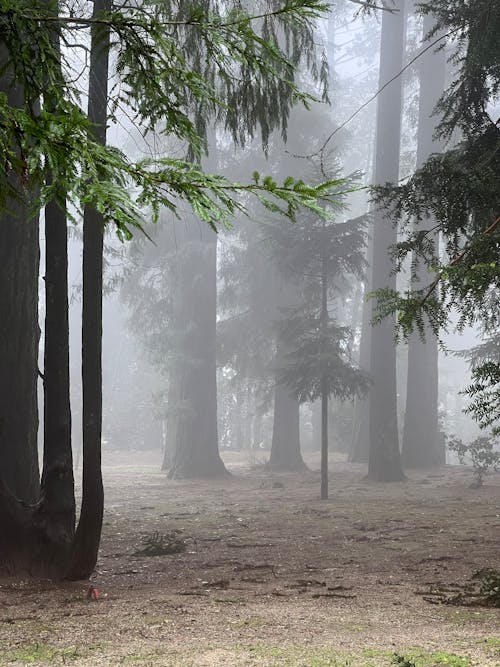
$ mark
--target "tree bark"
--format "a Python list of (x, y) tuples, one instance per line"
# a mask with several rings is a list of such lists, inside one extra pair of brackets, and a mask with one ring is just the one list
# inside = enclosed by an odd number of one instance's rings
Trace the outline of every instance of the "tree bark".
[(217, 300), (216, 277), (217, 255), (217, 235), (205, 225), (200, 227), (193, 220), (186, 232), (180, 282), (182, 288), (176, 299), (181, 302), (176, 310), (177, 326), (183, 329), (181, 343), (182, 348), (181, 371), (181, 406), (177, 417), (175, 454), (168, 478), (198, 478), (223, 476), (228, 473), (220, 457), (218, 443), (216, 362), (216, 320)]
[[(101, 536), (104, 502), (101, 463), (102, 400), (102, 278), (104, 220), (102, 216), (94, 207), (86, 206), (84, 212), (83, 235), (83, 299), (82, 322), (82, 378), (83, 400), (83, 470), (82, 503), (79, 521), (74, 541), (72, 559), (67, 578), (76, 580), (88, 578), (95, 568)], [(94, 126), (94, 139), (104, 145), (106, 140), (109, 48), (110, 44), (110, 31), (106, 25), (94, 23), (91, 32), (91, 44), (88, 115)], [(100, 12), (110, 10), (112, 0), (94, 0), (93, 18), (97, 18)]]
[[(43, 468), (41, 485), (42, 499), (37, 518), (43, 522), (45, 537), (49, 549), (48, 558), (62, 564), (67, 562), (75, 532), (75, 505), (71, 434), (69, 353), (68, 286), (67, 220), (65, 203), (66, 192), (59, 190), (60, 205), (52, 199), (45, 207), (45, 329), (44, 354), (44, 441)], [(52, 39), (56, 52), (60, 53), (59, 30), (54, 29)], [(53, 100), (46, 100), (45, 108), (54, 112)], [(48, 174), (47, 185), (52, 185), (52, 175)]]
[[(8, 491), (22, 501), (33, 502), (39, 497), (39, 476), (37, 447), (38, 413), (37, 398), (39, 333), (38, 314), (39, 234), (38, 217), (29, 216), (30, 193), (26, 193), (20, 175), (11, 173), (10, 180), (19, 197), (6, 203), (0, 218), (2, 237), (0, 245), (0, 478), (6, 487), (3, 499)], [(0, 79), (0, 92), (6, 94), (9, 106), (20, 108), (25, 105), (23, 89), (14, 83), (9, 72), (5, 72)], [(0, 63), (5, 59), (4, 49), (0, 45)], [(2, 529), (3, 540), (7, 534)]]
[[(409, 338), (408, 353), (407, 393), (402, 448), (403, 463), (407, 468), (431, 467), (441, 463), (442, 457), (439, 445), (438, 422), (438, 341), (430, 326), (425, 327), (425, 342), (416, 331)], [(444, 50), (439, 51), (429, 50), (419, 60), (419, 74), (420, 82), (417, 159), (417, 168), (421, 167), (430, 155), (442, 151), (442, 142), (433, 138), (438, 119), (432, 116), (435, 105), (444, 91), (446, 67), (446, 54)], [(430, 282), (428, 273), (425, 266), (420, 265), (412, 282), (413, 289), (421, 289)], [(427, 35), (434, 25), (433, 16), (424, 16), (423, 35)], [(419, 229), (432, 228), (433, 220), (420, 224)]]
[[(296, 397), (292, 395), (286, 386), (278, 381), (279, 371), (277, 371), (274, 398), (273, 429), (269, 465), (279, 470), (288, 471), (302, 470), (306, 468), (301, 454), (300, 437), (300, 404)], [(295, 306), (298, 301), (296, 287), (274, 273), (272, 286), (278, 320), (283, 317), (280, 311)], [(290, 351), (290, 347), (281, 332), (281, 326), (278, 326), (276, 341), (275, 368), (280, 370), (285, 362), (286, 354)]]
[[(404, 480), (400, 458), (397, 418), (396, 355), (394, 340), (395, 319), (389, 317), (372, 329), (370, 352), (370, 373), (374, 383), (369, 394), (370, 445), (368, 478), (377, 481), (388, 482)], [(402, 76), (397, 76), (378, 96), (375, 168), (374, 181), (376, 185), (397, 182), (399, 173), (400, 136), (402, 99)], [(382, 23), (379, 89), (400, 72), (403, 64), (405, 33), (405, 11), (404, 0), (397, 0), (395, 4), (396, 13), (383, 12)], [(388, 287), (395, 290), (396, 282), (389, 250), (397, 240), (396, 229), (382, 211), (375, 211), (373, 240), (372, 290)]]
[[(367, 464), (369, 459), (370, 439), (369, 412), (370, 414), (369, 399), (369, 392), (366, 396), (354, 398), (353, 429), (351, 447), (349, 454), (349, 462)], [(371, 327), (372, 304), (365, 299), (371, 283), (371, 269), (369, 269), (364, 286), (364, 297), (362, 307), (361, 336), (360, 340), (359, 361), (359, 365), (362, 370), (369, 373), (370, 367), (370, 353), (372, 326)], [(370, 241), (367, 250), (368, 261), (370, 268), (373, 260), (372, 245)]]
[(269, 465), (277, 470), (288, 471), (304, 470), (305, 466), (300, 449), (300, 406), (298, 401), (289, 391), (286, 386), (278, 383), (275, 388), (273, 430), (272, 442)]
[[(325, 373), (321, 378), (321, 483), (320, 496), (322, 500), (328, 499), (329, 476), (328, 471), (328, 401), (329, 394), (328, 389), (328, 379)], [(321, 349), (322, 355), (326, 353), (329, 314), (328, 313), (328, 293), (326, 253), (326, 240), (322, 247), (322, 259), (321, 292), (322, 297), (321, 306), (320, 324), (321, 332)], [(323, 219), (323, 233), (325, 229), (325, 222)]]

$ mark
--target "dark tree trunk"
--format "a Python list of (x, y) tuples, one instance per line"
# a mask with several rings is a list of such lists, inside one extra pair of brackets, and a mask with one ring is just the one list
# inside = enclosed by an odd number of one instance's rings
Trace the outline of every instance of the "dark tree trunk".
[[(416, 331), (410, 337), (408, 349), (408, 365), (406, 405), (403, 436), (402, 455), (405, 468), (430, 467), (441, 463), (442, 459), (438, 429), (438, 342), (430, 326), (426, 326), (424, 342)], [(433, 138), (438, 119), (432, 116), (435, 105), (442, 94), (445, 85), (446, 55), (444, 50), (436, 52), (429, 50), (419, 60), (419, 71), (420, 81), (417, 167), (421, 166), (432, 153), (440, 152), (442, 144)], [(431, 282), (425, 266), (419, 266), (412, 285), (416, 289), (421, 289)], [(433, 27), (434, 21), (432, 16), (425, 16), (422, 34), (426, 35)], [(419, 229), (431, 228), (434, 222), (430, 219), (427, 224), (420, 224)]]
[[(67, 562), (75, 532), (75, 505), (71, 434), (69, 355), (67, 226), (67, 218), (65, 205), (66, 193), (59, 190), (60, 205), (53, 200), (45, 206), (45, 301), (44, 384), (44, 445), (42, 483), (42, 498), (38, 518), (42, 521), (48, 550), (47, 557), (50, 561), (57, 560), (61, 565)], [(59, 30), (54, 30), (52, 38), (55, 50), (59, 53)], [(47, 100), (44, 107), (54, 112), (51, 100)], [(52, 185), (52, 176), (47, 177), (48, 185)]]
[(57, 557), (66, 560), (74, 537), (75, 513), (74, 482), (71, 443), (71, 425), (69, 373), (69, 341), (67, 263), (67, 236), (66, 213), (54, 201), (45, 207), (46, 267), (45, 280), (46, 302), (44, 364), (44, 447), (42, 483), (42, 503), (40, 509), (40, 517), (45, 525), (46, 538), (57, 552)]
[[(39, 331), (38, 314), (39, 231), (38, 217), (30, 217), (28, 211), (30, 202), (24, 192), (20, 176), (14, 173), (10, 175), (11, 184), (20, 196), (14, 201), (8, 201), (2, 212), (0, 222), (2, 233), (0, 245), (0, 479), (6, 487), (0, 499), (0, 506), (9, 492), (19, 499), (29, 503), (35, 501), (39, 495), (39, 476), (37, 446), (38, 416), (37, 396)], [(0, 79), (0, 92), (6, 94), (9, 105), (20, 108), (25, 104), (22, 88), (13, 85), (7, 72)], [(8, 534), (2, 528), (2, 540), (8, 540)], [(3, 62), (3, 47), (0, 46), (0, 62)]]
[[(401, 467), (398, 436), (396, 372), (396, 351), (394, 341), (395, 318), (385, 318), (383, 323), (372, 328), (370, 352), (370, 373), (374, 383), (370, 391), (370, 444), (368, 477), (373, 480), (387, 482), (403, 480), (404, 476)], [(399, 166), (402, 88), (401, 76), (397, 76), (378, 97), (375, 169), (374, 184), (397, 183)], [(405, 28), (405, 13), (404, 0), (395, 1), (396, 13), (383, 12), (382, 24), (379, 89), (400, 72), (403, 64)], [(396, 282), (389, 250), (396, 241), (396, 229), (383, 212), (377, 211), (374, 218), (373, 242), (372, 290), (388, 287), (395, 290)]]
[(183, 249), (189, 261), (183, 261), (181, 276), (182, 291), (177, 297), (182, 300), (177, 313), (179, 319), (177, 326), (183, 326), (182, 350), (183, 356), (182, 362), (181, 407), (177, 418), (175, 455), (169, 474), (169, 478), (192, 478), (215, 477), (228, 474), (219, 454), (217, 418), (216, 345), (216, 316), (217, 296), (216, 285), (217, 235), (205, 225), (200, 227), (192, 220), (192, 227), (186, 231), (187, 239)]
[[(82, 322), (82, 378), (83, 400), (83, 475), (81, 512), (73, 547), (72, 561), (67, 577), (71, 579), (85, 579), (93, 572), (97, 559), (102, 527), (104, 500), (101, 465), (102, 395), (102, 280), (103, 242), (104, 221), (101, 214), (94, 208), (86, 206), (84, 212), (83, 235), (83, 299)], [(89, 83), (88, 117), (94, 125), (94, 139), (104, 145), (106, 141), (108, 71), (110, 32), (107, 26), (96, 23), (92, 26)], [(93, 18), (97, 17), (100, 12), (110, 10), (112, 0), (94, 0)]]

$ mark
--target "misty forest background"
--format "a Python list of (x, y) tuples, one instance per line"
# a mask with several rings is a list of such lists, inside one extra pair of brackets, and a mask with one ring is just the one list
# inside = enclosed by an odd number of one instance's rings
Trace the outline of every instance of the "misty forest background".
[[(366, 464), (370, 480), (399, 482), (410, 469), (456, 463), (474, 441), (495, 460), (495, 430), (498, 416), (499, 84), (500, 9), (486, 2), (384, 2), (381, 7), (341, 0), (330, 7), (318, 2), (145, 2), (122, 7), (103, 0), (92, 3), (23, 2), (1, 3), (1, 141), (6, 157), (1, 182), (2, 244), (0, 254), (2, 345), (1, 349), (0, 518), (13, 536), (4, 562), (34, 547), (48, 568), (71, 578), (87, 577), (95, 566), (102, 522), (101, 444), (104, 451), (162, 450), (163, 468), (169, 478), (210, 478), (227, 474), (221, 451), (247, 452), (248, 464), (266, 464), (278, 471), (305, 470), (302, 452), (322, 450), (321, 497), (328, 497), (327, 451), (341, 452), (350, 463)], [(82, 514), (76, 534), (73, 470), (84, 469)], [(102, 294), (102, 379), (100, 364)]]

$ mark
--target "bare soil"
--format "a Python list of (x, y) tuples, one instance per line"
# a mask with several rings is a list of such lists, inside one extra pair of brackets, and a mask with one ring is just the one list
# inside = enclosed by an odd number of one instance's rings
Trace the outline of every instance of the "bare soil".
[[(159, 453), (133, 453), (127, 456), (110, 453), (105, 456), (106, 512), (100, 560), (91, 584), (98, 589), (99, 599), (88, 598), (88, 583), (57, 583), (28, 580), (0, 580), (0, 665), (81, 665), (196, 666), (282, 665), (312, 667), (375, 667), (396, 664), (396, 655), (405, 656), (404, 667), (500, 667), (500, 610), (476, 605), (477, 598), (462, 593), (477, 590), (473, 573), (486, 568), (500, 568), (500, 475), (491, 475), (481, 490), (470, 489), (471, 471), (456, 467), (413, 472), (405, 483), (379, 485), (363, 481), (364, 469), (335, 459), (331, 467), (331, 500), (319, 501), (318, 455), (306, 457), (312, 471), (300, 474), (279, 474), (260, 466), (251, 468), (246, 454), (227, 453), (223, 456), (233, 476), (217, 481), (168, 481), (159, 470)], [(168, 533), (186, 542), (186, 551), (157, 557), (139, 554), (156, 531), (159, 539)]]

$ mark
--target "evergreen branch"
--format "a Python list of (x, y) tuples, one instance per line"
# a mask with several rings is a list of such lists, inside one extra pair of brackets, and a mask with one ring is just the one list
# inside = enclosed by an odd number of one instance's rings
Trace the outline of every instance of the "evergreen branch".
[[(302, 16), (315, 17), (321, 13), (329, 10), (330, 5), (313, 0), (309, 3), (305, 0), (287, 0), (285, 6), (275, 10), (252, 15), (245, 14), (239, 18), (229, 21), (202, 21), (198, 19), (174, 20), (165, 20), (157, 21), (156, 25), (163, 27), (196, 27), (212, 29), (230, 28), (247, 24), (248, 22), (273, 18), (292, 13), (301, 12)], [(19, 16), (24, 19), (46, 23), (56, 22), (69, 25), (80, 25), (86, 27), (97, 24), (114, 28), (116, 24), (116, 13), (109, 18), (43, 15), (34, 14), (20, 11)], [(141, 26), (142, 22), (136, 19), (123, 17), (121, 25), (132, 27)], [(356, 0), (349, 0), (358, 4), (369, 6), (369, 4)], [(127, 9), (138, 9), (135, 7), (128, 7)]]
[(385, 11), (389, 13), (394, 14), (398, 13), (399, 11), (398, 9), (385, 6), (385, 4), (379, 5), (375, 3), (370, 2), (366, 2), (362, 0), (348, 0), (355, 4), (359, 5), (368, 10), (372, 9), (374, 10)]
[[(420, 303), (421, 308), (430, 297), (442, 279), (446, 277), (446, 271), (440, 271), (434, 281), (429, 286), (425, 294)], [(454, 266), (461, 262), (471, 249), (472, 245), (472, 241), (463, 248), (463, 250), (450, 261), (446, 268), (449, 268)], [(481, 236), (486, 236), (496, 229), (500, 223), (500, 216), (485, 229), (481, 232)]]

